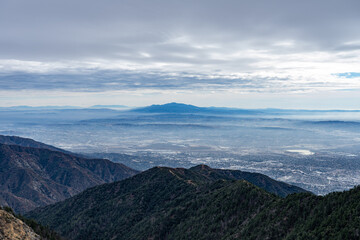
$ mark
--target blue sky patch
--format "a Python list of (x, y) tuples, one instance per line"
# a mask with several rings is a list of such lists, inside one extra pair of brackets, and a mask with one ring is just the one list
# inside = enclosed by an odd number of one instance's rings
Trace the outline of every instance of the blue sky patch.
[(353, 78), (360, 77), (360, 73), (358, 72), (345, 72), (347, 73), (342, 73), (334, 74), (340, 77), (351, 78)]

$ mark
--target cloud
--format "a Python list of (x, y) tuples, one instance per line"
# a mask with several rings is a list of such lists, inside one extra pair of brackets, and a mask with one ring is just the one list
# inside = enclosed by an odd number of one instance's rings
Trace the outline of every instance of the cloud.
[(123, 91), (138, 91), (143, 92), (147, 90), (163, 91), (167, 90), (176, 91), (225, 91), (235, 93), (293, 93), (341, 90), (348, 91), (349, 88), (359, 89), (360, 85), (356, 73), (334, 74), (327, 77), (326, 81), (320, 80), (326, 77), (299, 75), (293, 75), (276, 73), (262, 72), (238, 74), (231, 74), (213, 73), (209, 75), (203, 73), (183, 72), (152, 71), (118, 70), (94, 70), (80, 71), (58, 73), (34, 73), (20, 72), (4, 74), (0, 74), (0, 89), (3, 91), (20, 91), (24, 90), (45, 91), (49, 90), (67, 92), (100, 92)]
[[(243, 78), (230, 78), (229, 76), (219, 77), (200, 75), (196, 75), (184, 72), (178, 73), (146, 72), (122, 71), (103, 71), (92, 71), (80, 74), (69, 73), (65, 74), (25, 73), (16, 73), (0, 75), (0, 88), (3, 90), (22, 90), (26, 89), (43, 90), (63, 90), (72, 92), (81, 91), (88, 91), (92, 92), (116, 90), (161, 89), (193, 90), (206, 89), (216, 89), (227, 88), (234, 86), (250, 87), (253, 83), (249, 79)], [(258, 87), (254, 84), (253, 88)]]
[(140, 0), (106, 1), (84, 0), (73, 1), (19, 0), (0, 2), (0, 87), (3, 91), (8, 90), (34, 89), (38, 90), (59, 89), (66, 91), (106, 91), (110, 89), (182, 89), (221, 90), (245, 92), (293, 92), (348, 89), (359, 88), (359, 83), (353, 78), (344, 79), (336, 73), (355, 72), (360, 68), (360, 17), (359, 13), (360, 2), (356, 0), (337, 1), (333, 0), (306, 1), (273, 0), (247, 1), (226, 0), (222, 1), (208, 0), (190, 1)]

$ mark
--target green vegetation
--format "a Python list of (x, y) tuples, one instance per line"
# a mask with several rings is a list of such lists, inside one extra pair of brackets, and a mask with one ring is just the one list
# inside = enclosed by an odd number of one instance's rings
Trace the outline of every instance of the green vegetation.
[(262, 213), (258, 214), (251, 223), (240, 231), (245, 235), (251, 235), (251, 239), (260, 239), (266, 236), (271, 236), (276, 239), (360, 239), (360, 186), (349, 191), (333, 193), (323, 197), (307, 194), (298, 194), (292, 195), (267, 207)]
[[(360, 187), (345, 192), (330, 194), (324, 197), (316, 196), (310, 193), (301, 193), (291, 194), (284, 198), (268, 192), (244, 180), (236, 180), (233, 172), (212, 169), (205, 166), (199, 166), (191, 169), (154, 168), (122, 181), (95, 187), (62, 202), (39, 209), (27, 214), (41, 223), (47, 225), (56, 230), (68, 239), (170, 239), (175, 240), (204, 239), (360, 239)], [(272, 189), (271, 182), (266, 182), (267, 187)]]

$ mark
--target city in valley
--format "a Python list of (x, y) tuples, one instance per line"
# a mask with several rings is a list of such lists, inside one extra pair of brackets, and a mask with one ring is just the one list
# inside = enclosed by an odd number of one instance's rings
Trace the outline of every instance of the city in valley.
[(105, 158), (121, 163), (138, 170), (145, 170), (155, 166), (189, 167), (201, 164), (206, 164), (214, 168), (235, 169), (263, 173), (275, 179), (296, 185), (317, 194), (324, 194), (334, 191), (341, 191), (360, 184), (360, 127), (360, 113), (356, 111), (316, 111), (269, 109), (243, 110), (245, 109), (201, 108), (190, 105), (172, 103), (153, 107), (112, 109), (108, 108), (79, 108), (53, 109), (49, 107), (44, 109), (28, 108), (4, 108), (0, 117), (1, 135), (16, 135), (30, 138), (90, 157)]

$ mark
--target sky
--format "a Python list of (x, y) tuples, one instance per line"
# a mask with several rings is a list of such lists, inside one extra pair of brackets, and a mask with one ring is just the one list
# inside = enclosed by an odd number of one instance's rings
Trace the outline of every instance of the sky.
[(264, 108), (268, 107), (318, 109), (360, 109), (360, 0), (319, 0), (313, 1), (271, 0), (184, 0), (180, 1), (168, 0), (63, 0), (59, 1), (39, 0), (0, 0), (0, 106), (29, 105), (33, 106), (58, 105), (88, 106), (101, 104), (139, 106), (172, 102), (180, 102), (202, 106), (221, 106), (247, 108)]

